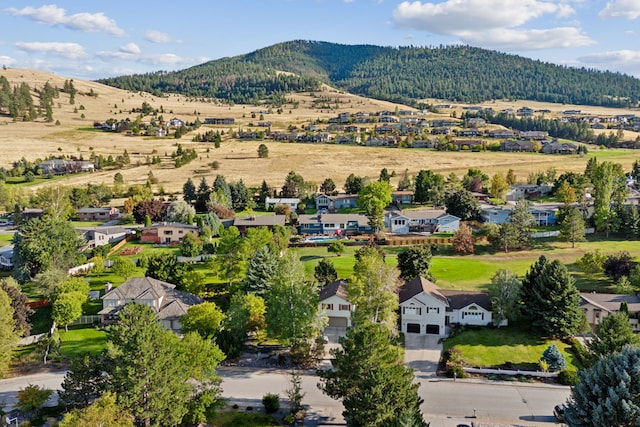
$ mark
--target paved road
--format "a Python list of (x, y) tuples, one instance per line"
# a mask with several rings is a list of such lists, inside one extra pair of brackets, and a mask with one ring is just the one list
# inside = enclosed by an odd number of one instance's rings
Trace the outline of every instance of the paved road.
[[(454, 427), (460, 423), (474, 421), (476, 426), (505, 426), (509, 425), (536, 426), (549, 426), (556, 425), (551, 412), (554, 405), (565, 400), (569, 395), (569, 387), (504, 382), (500, 383), (468, 380), (453, 380), (434, 377), (425, 378), (417, 377), (422, 383), (419, 392), (425, 401), (422, 408), (432, 427)], [(219, 373), (223, 378), (223, 396), (243, 407), (249, 406), (260, 407), (262, 396), (268, 392), (280, 394), (284, 398), (286, 389), (290, 387), (288, 371), (256, 370), (249, 368), (222, 368)], [(310, 419), (308, 425), (343, 425), (342, 410), (341, 404), (323, 395), (317, 387), (318, 378), (310, 372), (302, 376), (305, 395), (303, 402), (310, 407)], [(4, 401), (6, 406), (11, 406), (15, 403), (17, 391), (31, 383), (52, 389), (59, 389), (65, 372), (40, 374), (4, 380), (0, 380), (0, 402)], [(471, 419), (474, 407), (477, 419)], [(55, 394), (50, 404), (54, 404)]]

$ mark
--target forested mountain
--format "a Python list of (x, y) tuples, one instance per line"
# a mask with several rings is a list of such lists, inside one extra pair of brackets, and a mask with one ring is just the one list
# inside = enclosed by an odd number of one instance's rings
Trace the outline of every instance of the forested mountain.
[[(396, 48), (367, 45), (348, 45), (309, 41), (293, 41), (278, 44), (244, 55), (212, 61), (177, 72), (161, 72), (104, 79), (99, 82), (129, 90), (142, 90), (152, 92), (174, 92), (196, 97), (212, 97), (237, 102), (249, 102), (274, 96), (278, 97), (287, 92), (317, 90), (321, 81), (355, 94), (377, 99), (393, 101), (414, 105), (421, 99), (434, 98), (473, 103), (491, 99), (520, 99), (561, 103), (628, 107), (637, 106), (640, 94), (640, 79), (616, 73), (559, 66), (514, 55), (467, 46), (407, 47)], [(282, 74), (277, 71), (285, 71), (293, 74)]]

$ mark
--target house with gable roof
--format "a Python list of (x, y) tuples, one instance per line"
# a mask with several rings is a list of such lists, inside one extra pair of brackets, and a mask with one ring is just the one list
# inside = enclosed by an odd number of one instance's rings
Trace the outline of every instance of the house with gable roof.
[(413, 232), (454, 232), (458, 230), (460, 223), (460, 218), (449, 214), (445, 210), (439, 209), (432, 209), (430, 210), (414, 210), (392, 211), (387, 212), (384, 217), (385, 228), (393, 233), (402, 234), (407, 234)]
[(328, 320), (328, 327), (340, 327), (345, 328), (351, 326), (351, 314), (356, 307), (349, 302), (346, 290), (346, 281), (342, 280), (338, 280), (330, 283), (322, 287), (319, 294), (320, 306), (320, 312), (327, 316)]
[(581, 292), (580, 295), (581, 300), (580, 305), (586, 316), (587, 321), (592, 328), (596, 328), (600, 324), (604, 318), (612, 313), (620, 311), (621, 304), (626, 303), (630, 316), (629, 320), (635, 332), (640, 332), (640, 325), (637, 314), (640, 313), (640, 296), (635, 294), (631, 295), (602, 293), (590, 292), (592, 293)]
[(488, 293), (473, 291), (440, 290), (435, 284), (425, 278), (420, 276), (403, 284), (399, 291), (400, 319), (400, 331), (404, 333), (437, 335), (443, 337), (448, 336), (450, 326), (455, 324), (484, 326), (492, 324), (491, 302)]
[(204, 302), (201, 298), (193, 294), (177, 290), (175, 285), (148, 277), (137, 277), (128, 280), (120, 286), (109, 290), (102, 296), (103, 308), (98, 313), (103, 324), (109, 324), (117, 321), (119, 311), (128, 303), (144, 304), (153, 308), (163, 326), (172, 331), (177, 333), (181, 332), (180, 318), (185, 314), (190, 307)]

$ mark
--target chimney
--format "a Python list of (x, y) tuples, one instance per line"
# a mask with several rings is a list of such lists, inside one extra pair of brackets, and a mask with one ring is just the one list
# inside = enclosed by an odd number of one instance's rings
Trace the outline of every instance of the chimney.
[(105, 293), (110, 291), (112, 289), (112, 285), (113, 286), (111, 282), (107, 282), (105, 285)]

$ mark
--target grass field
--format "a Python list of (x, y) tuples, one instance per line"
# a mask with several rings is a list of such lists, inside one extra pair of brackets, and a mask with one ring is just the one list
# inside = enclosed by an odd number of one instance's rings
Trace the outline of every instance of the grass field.
[(210, 424), (215, 427), (265, 427), (278, 426), (282, 425), (275, 417), (260, 413), (233, 411), (217, 411), (209, 420)]
[(102, 330), (91, 327), (82, 326), (84, 327), (70, 327), (67, 333), (63, 328), (59, 328), (61, 340), (61, 352), (64, 357), (72, 358), (84, 354), (98, 355), (106, 346), (106, 333)]
[[(206, 177), (210, 184), (217, 174), (224, 175), (228, 182), (242, 180), (249, 186), (259, 186), (264, 179), (271, 186), (280, 187), (289, 170), (295, 170), (307, 181), (318, 185), (329, 176), (340, 187), (350, 173), (376, 179), (383, 168), (396, 172), (394, 186), (405, 168), (411, 176), (424, 168), (445, 174), (452, 172), (462, 176), (469, 168), (477, 168), (490, 175), (513, 168), (519, 180), (525, 180), (530, 172), (541, 171), (553, 166), (560, 172), (584, 170), (588, 157), (593, 156), (621, 163), (627, 171), (638, 157), (637, 150), (600, 150), (593, 148), (587, 157), (573, 156), (552, 156), (533, 153), (465, 152), (440, 152), (424, 149), (349, 146), (328, 144), (292, 144), (269, 141), (242, 141), (230, 138), (231, 131), (251, 128), (250, 123), (255, 122), (250, 113), (254, 106), (203, 102), (177, 95), (170, 95), (160, 98), (145, 93), (129, 92), (87, 81), (73, 80), (78, 92), (75, 106), (69, 104), (68, 94), (61, 93), (53, 109), (54, 119), (60, 121), (59, 125), (47, 123), (41, 118), (31, 122), (1, 121), (0, 144), (13, 148), (0, 153), (0, 166), (11, 167), (11, 163), (23, 157), (31, 161), (53, 155), (63, 155), (89, 158), (92, 153), (108, 156), (121, 155), (126, 148), (131, 159), (130, 165), (120, 171), (127, 185), (145, 183), (151, 170), (158, 181), (156, 190), (161, 186), (168, 192), (180, 192), (186, 179)], [(354, 96), (328, 87), (314, 93), (287, 94), (287, 98), (298, 103), (298, 107), (286, 105), (282, 114), (271, 114), (264, 118), (272, 122), (272, 131), (286, 131), (290, 125), (300, 127), (317, 120), (327, 120), (341, 112), (374, 112), (409, 108), (401, 105)], [(155, 108), (163, 107), (166, 113), (189, 122), (195, 121), (196, 117), (234, 117), (235, 126), (205, 126), (177, 141), (173, 138), (150, 138), (143, 136), (128, 136), (93, 130), (93, 121), (102, 122), (110, 118), (136, 120), (136, 114), (128, 112), (141, 106), (145, 101)], [(84, 186), (89, 183), (113, 184), (114, 170), (106, 170), (20, 184), (34, 188), (44, 185), (59, 184)], [(25, 81), (33, 88), (41, 88), (46, 82), (63, 88), (65, 77), (33, 70), (8, 69), (2, 71), (13, 87)], [(199, 158), (178, 169), (173, 167), (170, 155), (175, 149), (176, 142), (197, 152)], [(212, 144), (192, 142), (193, 134), (219, 129), (225, 133), (220, 148), (213, 148)], [(491, 101), (484, 104), (494, 108), (498, 105), (539, 104), (555, 112), (563, 111), (570, 106), (528, 102)], [(337, 108), (320, 110), (312, 107), (314, 99), (319, 96), (331, 97)], [(584, 111), (610, 115), (630, 113), (626, 110), (575, 106)], [(264, 142), (269, 148), (269, 158), (258, 159), (257, 148)], [(161, 165), (146, 165), (146, 157), (161, 156)], [(430, 118), (449, 118), (453, 110), (446, 110), (438, 114), (431, 114)], [(628, 138), (634, 139), (637, 134), (629, 132)], [(98, 96), (85, 96), (90, 90)], [(462, 112), (463, 104), (455, 111)]]
[(463, 359), (471, 367), (489, 367), (509, 369), (537, 370), (539, 361), (545, 349), (552, 344), (556, 344), (567, 360), (568, 369), (577, 370), (581, 367), (571, 351), (569, 351), (570, 346), (558, 340), (545, 340), (530, 333), (524, 323), (519, 325), (496, 329), (490, 329), (484, 328), (464, 331), (457, 335), (444, 341), (444, 350), (455, 348), (461, 351)]

